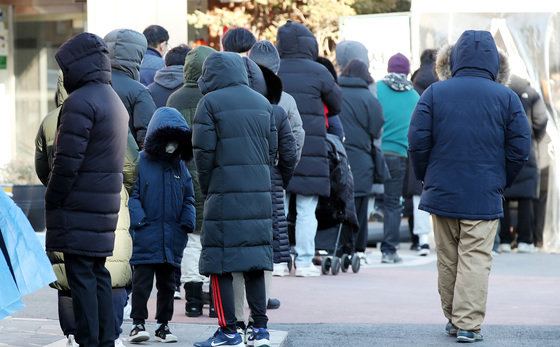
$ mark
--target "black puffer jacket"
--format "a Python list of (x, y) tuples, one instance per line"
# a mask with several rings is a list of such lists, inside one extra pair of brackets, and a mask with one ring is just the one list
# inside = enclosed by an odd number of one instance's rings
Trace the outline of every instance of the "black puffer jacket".
[(272, 270), (272, 212), (270, 168), (277, 152), (277, 137), (270, 103), (262, 95), (248, 87), (247, 73), (241, 57), (234, 53), (216, 53), (209, 54), (204, 63), (199, 83), (200, 90), (205, 95), (199, 102), (193, 125), (193, 145), (196, 166), (198, 170), (201, 191), (206, 197), (201, 237), (202, 250), (198, 270), (204, 275), (257, 270)]
[(309, 29), (299, 23), (289, 21), (278, 29), (277, 46), (281, 61), (278, 74), (282, 80), (285, 91), (293, 96), (296, 101), (305, 132), (305, 140), (301, 157), (287, 191), (295, 194), (321, 196), (329, 196), (330, 192), (329, 175), (329, 167), (327, 155), (326, 128), (323, 104), (329, 109), (329, 115), (338, 115), (341, 110), (341, 90), (330, 73), (325, 67), (315, 61), (318, 55), (318, 47), (316, 39)]
[(142, 59), (146, 51), (147, 43), (144, 35), (133, 30), (127, 29), (116, 29), (107, 34), (104, 39), (108, 47), (111, 60), (112, 74), (111, 78), (113, 87), (125, 106), (129, 116), (129, 127), (140, 149), (142, 149), (147, 127), (152, 116), (156, 109), (153, 99), (148, 89), (139, 82), (139, 70)]
[(64, 86), (69, 95), (62, 108), (58, 123), (58, 132), (55, 148), (55, 158), (45, 197), (47, 233), (46, 240), (47, 251), (59, 251), (66, 253), (100, 257), (106, 257), (112, 254), (118, 215), (121, 199), (122, 175), (128, 132), (127, 124), (128, 115), (121, 101), (109, 84), (111, 80), (111, 68), (107, 47), (101, 38), (91, 33), (82, 33), (69, 40), (58, 49), (55, 57), (64, 75)]
[(288, 233), (288, 225), (285, 213), (284, 200), (284, 190), (287, 186), (294, 172), (297, 161), (297, 150), (296, 141), (291, 129), (287, 114), (282, 107), (277, 105), (282, 95), (282, 83), (279, 77), (270, 70), (265, 67), (259, 66), (247, 58), (243, 58), (248, 74), (250, 87), (254, 89), (266, 97), (272, 105), (273, 109), (273, 115), (278, 135), (278, 154), (276, 162), (271, 167), (272, 198), (273, 210), (272, 216), (273, 226), (273, 239), (274, 263), (288, 262), (290, 258), (290, 249)]
[(531, 127), (531, 149), (527, 163), (524, 165), (511, 187), (507, 188), (504, 192), (504, 197), (508, 199), (535, 199), (539, 197), (540, 172), (537, 161), (537, 156), (538, 142), (545, 134), (548, 117), (545, 104), (535, 89), (531, 87), (529, 81), (523, 79), (516, 75), (512, 75), (508, 85), (519, 97), (522, 104)]

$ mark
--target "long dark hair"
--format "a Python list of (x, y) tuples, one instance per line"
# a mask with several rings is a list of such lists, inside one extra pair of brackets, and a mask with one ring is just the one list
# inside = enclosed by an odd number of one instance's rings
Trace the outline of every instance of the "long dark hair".
[(357, 77), (363, 79), (369, 85), (373, 83), (374, 81), (370, 74), (368, 70), (368, 66), (362, 61), (358, 59), (352, 59), (346, 66), (341, 73), (341, 77)]

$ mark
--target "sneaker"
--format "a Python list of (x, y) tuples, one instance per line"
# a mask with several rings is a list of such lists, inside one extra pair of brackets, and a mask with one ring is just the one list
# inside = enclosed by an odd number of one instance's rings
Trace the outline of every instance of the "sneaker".
[(208, 339), (209, 340), (194, 343), (193, 347), (204, 347), (223, 346), (227, 346), (244, 347), (245, 345), (239, 333), (231, 334), (227, 334), (223, 333), (222, 329), (218, 328), (214, 335)]
[(289, 276), (290, 274), (290, 272), (288, 268), (288, 264), (285, 262), (281, 263), (275, 263), (273, 266), (272, 276), (279, 276), (277, 277)]
[(420, 249), (420, 245), (417, 243), (415, 243), (413, 242), (410, 247), (410, 250), (414, 251), (418, 251)]
[(114, 347), (125, 347), (124, 343), (123, 343), (122, 339), (119, 338), (114, 341)]
[(155, 334), (155, 340), (158, 341), (166, 343), (175, 342), (177, 342), (177, 337), (171, 333), (169, 328), (167, 324), (161, 324), (159, 328), (156, 329)]
[(149, 340), (150, 339), (150, 335), (145, 329), (144, 324), (135, 324), (129, 335), (129, 337), (128, 341), (132, 343), (137, 343)]
[(419, 248), (417, 252), (418, 255), (421, 256), (425, 256), (429, 255), (430, 251), (430, 249), (429, 244), (422, 244)]
[(248, 342), (248, 338), (252, 333), (253, 335), (253, 329), (252, 323), (249, 323), (249, 324), (245, 330), (243, 332), (243, 336), (242, 334), (243, 340), (243, 341), (246, 345)]
[(511, 251), (511, 245), (506, 243), (502, 243), (501, 245), (500, 243), (500, 252), (503, 253), (510, 253)]
[(247, 345), (249, 346), (262, 347), (270, 347), (270, 335), (267, 328), (253, 328), (247, 339)]
[(297, 267), (296, 270), (295, 275), (298, 277), (316, 277), (321, 275), (321, 270), (316, 267), (313, 265), (308, 265), (310, 266), (302, 267)]
[(479, 333), (472, 331), (463, 330), (459, 329), (457, 332), (457, 342), (465, 342), (469, 343), (483, 340), (483, 335)]
[(535, 253), (535, 248), (533, 244), (532, 244), (521, 242), (518, 243), (517, 252), (520, 253)]
[(273, 298), (269, 298), (267, 304), (267, 309), (269, 310), (278, 309), (280, 306), (280, 301), (277, 299)]
[(382, 256), (381, 263), (385, 263), (390, 264), (398, 263), (402, 262), (402, 258), (395, 252), (396, 253), (382, 253)]
[(245, 342), (246, 344), (246, 334), (247, 328), (244, 322), (242, 321), (237, 321), (236, 324), (237, 333), (239, 334), (244, 344)]
[(445, 327), (445, 331), (447, 335), (456, 337), (457, 335), (457, 328), (450, 322), (448, 322)]
[(75, 339), (74, 335), (70, 334), (67, 337), (66, 347), (79, 347), (79, 345), (75, 340)]
[(180, 286), (177, 286), (174, 293), (174, 299), (181, 299), (181, 297)]
[(357, 255), (360, 260), (360, 265), (365, 265), (370, 263), (370, 261), (365, 252), (356, 252), (355, 254)]

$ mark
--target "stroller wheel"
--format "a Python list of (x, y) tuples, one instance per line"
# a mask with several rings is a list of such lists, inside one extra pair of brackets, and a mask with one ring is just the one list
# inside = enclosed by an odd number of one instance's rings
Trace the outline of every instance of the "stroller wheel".
[(331, 268), (331, 258), (329, 257), (325, 257), (325, 258), (322, 262), (321, 268), (324, 275), (327, 275), (329, 272)]
[(331, 272), (333, 275), (337, 275), (339, 272), (341, 268), (341, 263), (340, 258), (339, 258), (335, 256), (332, 261)]
[(345, 254), (342, 255), (341, 260), (341, 269), (343, 272), (347, 272), (351, 264), (351, 259), (349, 255), (345, 253)]
[(352, 257), (351, 266), (352, 266), (352, 270), (355, 274), (356, 273), (359, 271), (360, 267), (360, 258), (355, 253)]

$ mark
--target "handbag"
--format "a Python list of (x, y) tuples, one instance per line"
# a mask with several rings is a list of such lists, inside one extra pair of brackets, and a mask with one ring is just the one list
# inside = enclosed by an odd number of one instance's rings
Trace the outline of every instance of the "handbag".
[(381, 184), (385, 182), (391, 178), (390, 172), (385, 159), (384, 154), (380, 146), (380, 141), (373, 141), (373, 152), (372, 154), (375, 167), (374, 168), (374, 184)]

